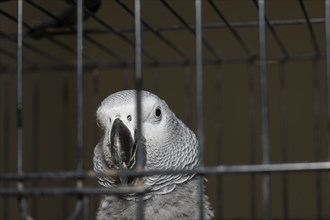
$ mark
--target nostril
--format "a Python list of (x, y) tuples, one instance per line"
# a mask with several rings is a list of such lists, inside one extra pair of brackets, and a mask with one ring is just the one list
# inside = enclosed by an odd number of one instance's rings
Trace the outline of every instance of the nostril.
[(131, 115), (128, 115), (127, 118), (128, 121), (131, 121), (132, 119)]

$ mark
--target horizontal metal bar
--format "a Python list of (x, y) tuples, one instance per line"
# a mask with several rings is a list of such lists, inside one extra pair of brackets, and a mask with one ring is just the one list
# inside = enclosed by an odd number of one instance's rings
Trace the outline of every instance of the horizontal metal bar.
[(83, 188), (79, 189), (75, 188), (28, 188), (20, 190), (13, 188), (0, 189), (0, 197), (21, 196), (60, 196), (67, 195), (65, 196), (76, 195), (100, 195), (98, 194), (116, 195), (132, 193), (137, 193), (139, 194), (148, 192), (145, 188), (139, 187), (126, 187), (110, 188), (112, 189), (106, 188), (101, 188), (97, 187), (93, 188), (89, 187), (91, 188)]
[[(50, 65), (28, 66), (27, 65), (25, 69), (26, 73), (34, 73), (40, 71), (44, 74), (64, 72), (66, 71), (69, 72), (75, 71), (76, 65), (72, 64), (63, 65)], [(277, 64), (285, 60), (286, 62), (293, 61), (302, 61), (311, 60), (316, 58), (320, 60), (325, 60), (325, 54), (318, 56), (315, 54), (305, 53), (307, 54), (291, 54), (287, 57), (283, 56), (267, 56), (267, 64)], [(218, 59), (204, 59), (203, 62), (204, 66), (207, 65), (226, 64), (249, 63), (256, 61), (256, 57), (242, 56), (240, 57), (230, 57), (224, 58), (220, 63)], [(191, 60), (191, 63), (183, 59), (176, 59), (174, 60), (161, 60), (157, 63), (151, 62), (144, 62), (143, 64), (144, 68), (167, 67), (177, 67), (190, 65), (194, 65), (195, 60)], [(84, 68), (87, 70), (92, 70), (96, 68), (101, 69), (109, 69), (134, 68), (135, 63), (101, 63), (97, 64), (89, 63), (84, 64)], [(1, 74), (7, 74), (12, 72), (16, 70), (16, 66), (6, 65), (0, 68), (7, 70), (0, 73)]]
[[(85, 34), (107, 34), (111, 33), (116, 34), (125, 34), (134, 33), (134, 28), (116, 28), (115, 31), (111, 29), (102, 29), (86, 28), (84, 31)], [(308, 22), (304, 19), (282, 19), (278, 20), (269, 20), (269, 24), (273, 26), (301, 25), (306, 25)], [(176, 25), (171, 25), (151, 26), (154, 31), (161, 32), (166, 31), (170, 32), (171, 31), (178, 31), (187, 30), (187, 26), (180, 24)], [(243, 28), (258, 27), (258, 21), (238, 21), (236, 22), (231, 22), (231, 26), (234, 28)], [(228, 28), (225, 22), (219, 22), (215, 23), (202, 23), (202, 29), (219, 29)], [(76, 33), (72, 31), (64, 31), (60, 30), (58, 31), (48, 31), (47, 33), (53, 36), (60, 35), (72, 35)], [(324, 24), (326, 19), (322, 18), (311, 18), (310, 21), (311, 24)], [(146, 27), (141, 29), (144, 32), (150, 32), (151, 30)], [(196, 29), (194, 24), (188, 24), (192, 29)]]
[[(189, 170), (163, 170), (141, 171), (133, 171), (131, 170), (118, 172), (114, 172), (108, 174), (116, 174), (116, 176), (122, 176), (126, 175), (135, 176), (157, 175), (161, 174), (166, 175), (172, 174), (187, 173), (210, 174), (240, 174), (253, 173), (276, 172), (310, 171), (330, 171), (330, 162), (315, 162), (313, 163), (299, 163), (277, 164), (248, 165), (228, 166), (205, 167)], [(109, 188), (83, 188), (79, 189), (75, 188), (35, 188), (19, 190), (15, 188), (8, 188), (0, 190), (0, 197), (17, 196), (48, 196), (71, 195), (85, 195), (108, 194), (118, 194), (137, 193), (142, 194), (148, 192), (148, 189), (141, 187), (130, 187)], [(75, 172), (69, 173), (52, 173), (44, 174), (46, 173), (14, 174), (1, 174), (0, 179), (2, 180), (6, 177), (11, 176), (10, 180), (17, 179), (13, 177), (19, 177), (20, 180), (24, 175), (24, 180), (27, 180), (33, 177), (43, 177), (37, 179), (45, 179), (46, 176), (58, 178), (60, 177), (65, 179), (72, 178), (93, 177), (100, 176), (92, 172), (84, 173), (79, 174)]]
[(309, 171), (330, 171), (330, 162), (307, 162), (303, 163), (293, 163), (271, 164), (243, 165), (224, 166), (226, 165), (204, 167), (200, 167), (193, 169), (167, 170), (144, 170), (140, 171), (136, 170), (109, 170), (105, 173), (95, 173), (94, 171), (80, 172), (76, 172), (72, 171), (68, 172), (38, 173), (25, 173), (21, 174), (11, 173), (4, 173), (0, 174), (0, 181), (8, 180), (13, 181), (23, 180), (50, 179), (54, 180), (69, 179), (94, 179), (99, 177), (130, 176), (142, 176), (163, 175), (188, 174), (234, 174), (262, 173), (269, 172), (286, 172)]

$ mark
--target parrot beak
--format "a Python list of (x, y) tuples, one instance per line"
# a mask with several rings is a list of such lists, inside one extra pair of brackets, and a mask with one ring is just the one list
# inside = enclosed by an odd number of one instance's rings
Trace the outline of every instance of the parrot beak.
[(117, 168), (122, 169), (129, 169), (133, 167), (135, 163), (136, 147), (135, 142), (134, 144), (133, 138), (130, 131), (129, 130), (122, 121), (118, 118), (113, 122), (113, 124), (110, 136), (110, 151), (113, 158), (113, 160)]
[[(110, 135), (110, 145), (108, 145), (111, 155), (114, 167), (119, 170), (134, 169), (136, 164), (137, 156), (137, 129), (134, 130), (134, 136), (122, 121), (118, 118), (116, 118), (113, 123)], [(144, 167), (146, 160), (146, 152), (145, 139), (142, 135), (141, 140), (141, 145), (139, 147), (142, 152), (141, 162)], [(119, 178), (121, 183), (126, 185), (135, 183), (135, 177), (127, 176), (123, 176)]]

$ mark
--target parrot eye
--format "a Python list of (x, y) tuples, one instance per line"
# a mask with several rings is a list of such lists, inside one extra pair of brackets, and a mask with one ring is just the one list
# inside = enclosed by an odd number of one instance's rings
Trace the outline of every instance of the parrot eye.
[(156, 119), (160, 119), (161, 117), (161, 112), (162, 114), (161, 109), (160, 107), (157, 107), (155, 111), (155, 117)]
[(127, 118), (128, 121), (131, 121), (132, 119), (131, 115), (128, 115)]

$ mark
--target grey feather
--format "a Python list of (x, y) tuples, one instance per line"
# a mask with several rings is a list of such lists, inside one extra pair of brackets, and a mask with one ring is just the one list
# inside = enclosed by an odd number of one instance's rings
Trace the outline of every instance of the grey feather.
[[(144, 170), (165, 169), (187, 169), (199, 166), (198, 147), (198, 142), (194, 133), (179, 119), (175, 115), (170, 109), (166, 103), (157, 96), (146, 91), (142, 91), (142, 110), (141, 108), (143, 144), (145, 156)], [(129, 141), (122, 139), (123, 135), (135, 141), (136, 121), (136, 91), (132, 90), (127, 90), (118, 92), (109, 96), (102, 102), (97, 111), (97, 119), (104, 132), (104, 136), (100, 142), (95, 148), (94, 153), (94, 170), (97, 172), (103, 172), (109, 169), (133, 169), (134, 167), (127, 167), (128, 162), (128, 158), (134, 158), (134, 154), (135, 146)], [(194, 174), (176, 174), (174, 175), (157, 175), (141, 178), (144, 185), (149, 191), (144, 197), (145, 219), (194, 219), (198, 218), (199, 206), (199, 198), (198, 194), (199, 178)], [(104, 197), (97, 213), (97, 219), (135, 219), (136, 211), (136, 195), (131, 194), (122, 196), (109, 195)], [(103, 177), (99, 179), (99, 184), (104, 187), (111, 188), (117, 187), (121, 185), (133, 185), (136, 183), (134, 177), (129, 180), (116, 177)], [(213, 213), (210, 208), (208, 197), (204, 194), (204, 215), (205, 219), (209, 219), (213, 217)]]

